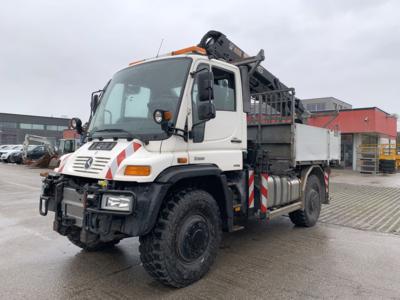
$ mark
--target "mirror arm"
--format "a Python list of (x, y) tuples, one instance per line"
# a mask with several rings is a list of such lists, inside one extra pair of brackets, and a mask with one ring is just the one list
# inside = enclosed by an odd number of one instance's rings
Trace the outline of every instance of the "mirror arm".
[(202, 68), (201, 69), (190, 72), (190, 74), (192, 78), (197, 74), (203, 71), (205, 71), (210, 70), (206, 67)]
[(177, 128), (168, 124), (168, 126), (167, 133), (170, 134), (178, 136), (183, 138), (186, 142), (188, 141), (188, 137), (189, 133), (188, 130)]

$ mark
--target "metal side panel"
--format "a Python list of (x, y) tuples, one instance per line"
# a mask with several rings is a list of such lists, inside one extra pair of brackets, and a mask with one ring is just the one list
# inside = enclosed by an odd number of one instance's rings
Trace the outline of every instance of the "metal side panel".
[[(311, 161), (327, 161), (337, 159), (337, 153), (340, 157), (340, 137), (338, 136), (332, 135), (330, 130), (323, 128), (316, 127), (303, 124), (295, 124), (295, 158), (296, 162)], [(335, 150), (332, 150), (334, 146)], [(330, 146), (332, 143), (332, 147)], [(331, 158), (334, 156), (335, 158)]]
[(330, 131), (329, 142), (329, 148), (330, 146), (329, 152), (330, 160), (335, 160), (340, 161), (341, 157), (341, 136), (340, 132), (336, 131)]

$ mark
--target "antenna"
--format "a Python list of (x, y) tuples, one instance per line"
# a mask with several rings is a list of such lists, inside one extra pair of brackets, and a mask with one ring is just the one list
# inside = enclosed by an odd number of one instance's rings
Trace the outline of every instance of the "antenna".
[(157, 58), (159, 55), (159, 53), (163, 44), (164, 39), (162, 39), (156, 56)]

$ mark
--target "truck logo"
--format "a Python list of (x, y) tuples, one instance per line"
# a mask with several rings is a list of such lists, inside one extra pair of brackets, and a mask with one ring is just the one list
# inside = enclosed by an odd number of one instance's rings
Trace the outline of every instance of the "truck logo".
[(93, 158), (91, 156), (85, 163), (84, 168), (85, 166), (85, 170), (86, 169), (90, 168), (93, 162)]

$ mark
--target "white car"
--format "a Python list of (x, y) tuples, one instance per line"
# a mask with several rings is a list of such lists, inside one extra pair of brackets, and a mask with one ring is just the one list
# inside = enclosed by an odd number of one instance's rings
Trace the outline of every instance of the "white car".
[(16, 145), (1, 145), (0, 148), (0, 157), (1, 159), (1, 155), (9, 150)]
[(23, 150), (23, 146), (21, 145), (11, 145), (5, 149), (1, 149), (0, 152), (1, 154), (0, 159), (4, 162), (8, 162), (9, 158), (12, 153), (19, 152)]

